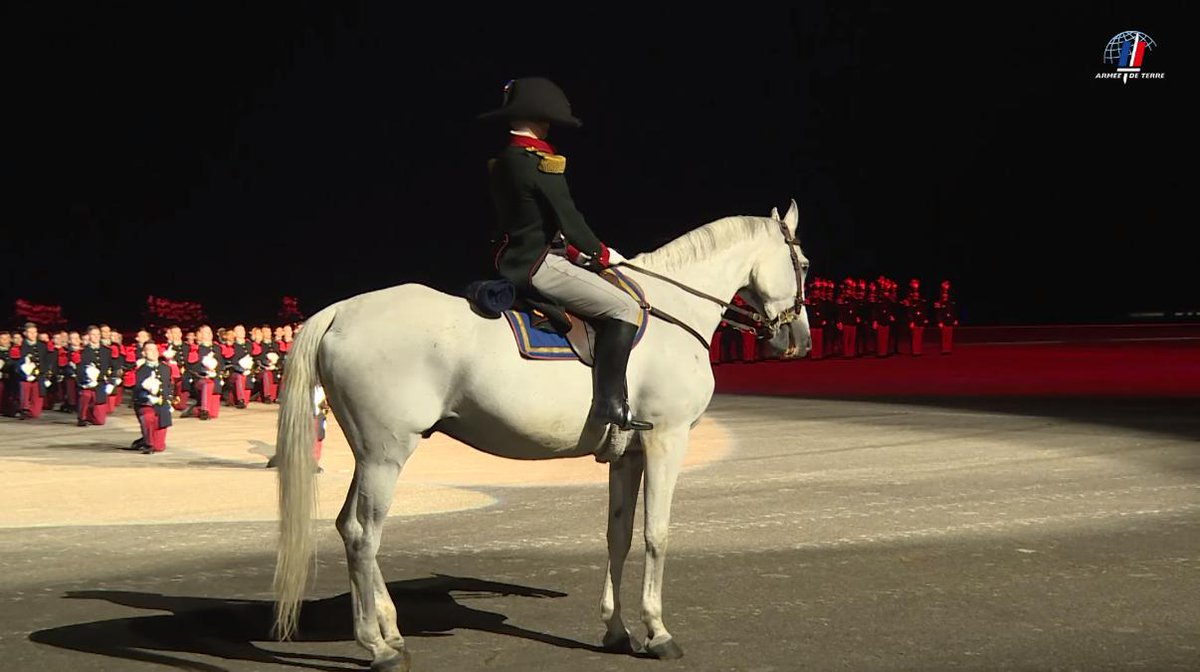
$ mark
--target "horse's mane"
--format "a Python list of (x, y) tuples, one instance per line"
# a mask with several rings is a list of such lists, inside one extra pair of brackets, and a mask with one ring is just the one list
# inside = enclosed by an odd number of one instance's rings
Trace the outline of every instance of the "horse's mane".
[(638, 264), (662, 271), (677, 270), (692, 263), (707, 260), (714, 252), (751, 239), (770, 230), (764, 225), (769, 218), (743, 216), (733, 216), (716, 220), (703, 225), (677, 238), (654, 250), (638, 256)]

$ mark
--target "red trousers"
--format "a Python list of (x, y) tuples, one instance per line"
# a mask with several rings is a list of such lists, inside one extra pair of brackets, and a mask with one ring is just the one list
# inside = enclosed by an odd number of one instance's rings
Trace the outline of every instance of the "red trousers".
[(78, 415), (78, 420), (83, 420), (95, 425), (104, 425), (107, 414), (107, 403), (98, 404), (95, 399), (96, 395), (95, 390), (80, 390), (79, 396)]
[(275, 377), (275, 371), (262, 371), (261, 382), (261, 400), (274, 403), (277, 399), (277, 387)]
[(119, 405), (123, 390), (122, 385), (115, 385), (112, 393), (108, 395), (106, 404), (108, 413), (115, 412), (117, 406)]
[(924, 326), (912, 326), (911, 343), (911, 354), (915, 356), (922, 354), (923, 338)]
[(217, 418), (219, 414), (220, 404), (220, 396), (214, 392), (214, 383), (212, 379), (204, 378), (197, 380), (198, 402), (196, 409), (197, 418), (201, 409), (206, 410), (210, 418)]
[(314, 420), (315, 437), (314, 452), (313, 451), (314, 461), (319, 461), (322, 454), (322, 446), (325, 433), (324, 428), (324, 417), (316, 417)]
[(190, 396), (190, 391), (183, 386), (181, 378), (172, 378), (172, 385), (179, 399), (179, 403), (175, 405), (175, 410), (182, 410), (185, 408)]
[(941, 354), (950, 354), (952, 350), (953, 330), (953, 326), (943, 326), (941, 329)]
[(880, 326), (876, 328), (876, 355), (883, 358), (889, 354), (890, 342), (890, 326)]
[(35, 418), (39, 417), (43, 408), (43, 388), (40, 381), (28, 382), (20, 381), (18, 390), (19, 394), (19, 411), (24, 411), (28, 413), (30, 417)]
[(159, 427), (159, 418), (154, 408), (150, 406), (142, 406), (137, 409), (137, 413), (142, 432), (143, 441), (155, 452), (162, 452), (165, 448), (165, 440), (168, 428)]
[(225, 392), (226, 397), (231, 405), (239, 401), (244, 405), (248, 404), (250, 395), (249, 389), (247, 388), (245, 375), (241, 373), (230, 373)]
[(65, 378), (63, 382), (64, 403), (71, 408), (77, 408), (79, 398), (77, 381), (72, 378)]
[(843, 338), (842, 357), (857, 357), (857, 325), (843, 325), (842, 334)]
[(824, 327), (818, 327), (810, 331), (811, 341), (811, 348), (809, 354), (810, 359), (821, 359), (824, 355)]

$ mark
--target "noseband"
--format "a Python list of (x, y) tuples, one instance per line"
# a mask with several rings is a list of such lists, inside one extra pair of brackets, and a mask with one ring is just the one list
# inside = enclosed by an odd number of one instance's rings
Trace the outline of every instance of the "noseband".
[[(804, 307), (803, 284), (803, 272), (796, 249), (800, 245), (788, 229), (786, 223), (780, 220), (779, 226), (789, 251), (796, 278), (796, 295), (792, 306), (768, 321), (759, 311), (749, 310), (699, 291), (672, 279), (625, 262), (618, 265), (667, 282), (691, 294), (721, 306), (728, 311), (745, 318), (744, 322), (733, 317), (725, 318), (725, 322), (736, 329), (754, 334), (756, 338), (763, 339), (773, 338), (780, 328), (798, 319)], [(698, 339), (707, 350), (709, 342), (688, 325), (656, 308), (650, 306), (651, 314), (686, 330)]]

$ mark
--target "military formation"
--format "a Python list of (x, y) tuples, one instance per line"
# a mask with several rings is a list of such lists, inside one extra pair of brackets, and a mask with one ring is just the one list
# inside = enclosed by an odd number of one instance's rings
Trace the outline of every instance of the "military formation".
[[(900, 296), (898, 283), (883, 275), (872, 281), (847, 276), (840, 284), (825, 278), (809, 278), (806, 288), (806, 304), (813, 346), (808, 357), (817, 360), (830, 357), (854, 358), (867, 356), (886, 357), (898, 354), (922, 355), (928, 328), (936, 328), (940, 336), (940, 354), (952, 353), (954, 327), (959, 324), (959, 313), (948, 279), (941, 282), (937, 298), (931, 301), (923, 296), (919, 279), (911, 279), (904, 295)], [(752, 334), (734, 329), (728, 322), (722, 322), (710, 352), (711, 362), (760, 361), (766, 358)], [(734, 297), (734, 304), (745, 306), (740, 297)]]
[(166, 327), (156, 341), (148, 330), (138, 330), (130, 342), (124, 342), (124, 334), (105, 325), (90, 325), (82, 331), (39, 332), (37, 324), (26, 323), (20, 332), (0, 332), (0, 414), (22, 420), (32, 420), (49, 411), (75, 414), (78, 428), (105, 424), (107, 416), (126, 406), (134, 411), (143, 435), (129, 447), (147, 454), (161, 452), (166, 449), (166, 432), (175, 418), (188, 417), (206, 421), (218, 418), (222, 407), (243, 409), (252, 403), (277, 404), (279, 387), (298, 324), (254, 326), (248, 332), (242, 324), (215, 332), (207, 324), (186, 332), (179, 326)]

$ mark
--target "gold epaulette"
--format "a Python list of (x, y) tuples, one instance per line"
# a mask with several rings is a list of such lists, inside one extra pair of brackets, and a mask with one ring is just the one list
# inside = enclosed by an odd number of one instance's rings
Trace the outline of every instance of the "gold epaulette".
[(538, 153), (541, 158), (538, 167), (542, 172), (556, 174), (561, 174), (565, 172), (566, 160), (566, 156), (543, 153)]

